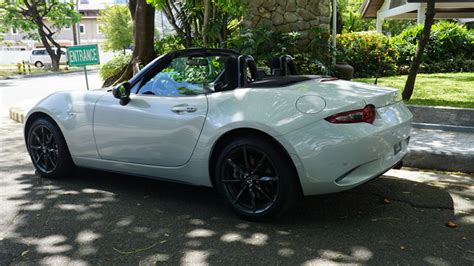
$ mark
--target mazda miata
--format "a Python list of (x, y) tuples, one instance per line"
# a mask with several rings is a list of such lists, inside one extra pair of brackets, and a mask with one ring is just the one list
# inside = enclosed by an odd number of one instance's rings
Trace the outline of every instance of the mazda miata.
[(130, 80), (113, 88), (88, 91), (65, 91), (53, 93), (36, 104), (27, 114), (24, 130), (26, 145), (34, 165), (40, 175), (53, 178), (65, 177), (77, 166), (197, 185), (214, 187), (226, 203), (238, 214), (249, 219), (265, 219), (278, 216), (290, 207), (299, 196), (331, 193), (350, 189), (379, 176), (401, 162), (407, 151), (411, 126), (412, 115), (403, 103), (397, 90), (323, 76), (297, 75), (291, 56), (274, 57), (267, 69), (257, 68), (252, 57), (224, 49), (187, 49), (168, 53), (159, 57), (146, 66)]

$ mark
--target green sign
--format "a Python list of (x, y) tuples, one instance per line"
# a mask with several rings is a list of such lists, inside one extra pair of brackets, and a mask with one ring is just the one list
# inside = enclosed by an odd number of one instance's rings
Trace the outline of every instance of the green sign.
[(71, 46), (67, 48), (67, 52), (68, 64), (71, 66), (78, 66), (95, 65), (100, 64), (99, 55), (98, 44), (94, 44), (92, 45), (85, 45)]

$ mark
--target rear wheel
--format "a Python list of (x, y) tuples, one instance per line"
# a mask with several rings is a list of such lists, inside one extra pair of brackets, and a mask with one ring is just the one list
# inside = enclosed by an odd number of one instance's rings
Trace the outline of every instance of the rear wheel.
[(32, 124), (28, 132), (28, 141), (27, 148), (33, 163), (36, 169), (41, 176), (52, 178), (59, 178), (71, 173), (75, 169), (65, 141), (59, 129), (49, 119), (39, 118)]
[(222, 151), (218, 158), (215, 171), (216, 175), (215, 181), (216, 187), (219, 193), (236, 213), (245, 218), (255, 220), (272, 218), (280, 215), (285, 212), (288, 208), (294, 204), (299, 194), (299, 185), (297, 181), (297, 175), (291, 162), (278, 147), (266, 139), (250, 136), (237, 139), (228, 144)]

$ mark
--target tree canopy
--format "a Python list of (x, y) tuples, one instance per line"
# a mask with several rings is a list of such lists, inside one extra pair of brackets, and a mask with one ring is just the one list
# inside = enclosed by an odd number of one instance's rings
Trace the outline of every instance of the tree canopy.
[(183, 44), (185, 47), (198, 46), (222, 46), (230, 33), (241, 22), (244, 9), (244, 5), (242, 0), (202, 0), (198, 1), (190, 0), (148, 0), (146, 1), (154, 6), (159, 10), (162, 10), (179, 37), (183, 39)]
[(101, 31), (105, 36), (104, 49), (114, 51), (123, 50), (131, 45), (133, 41), (133, 23), (131, 17), (130, 12), (127, 6), (123, 5), (114, 5), (108, 7), (105, 9), (100, 11), (100, 15), (98, 19), (100, 24), (99, 25)]
[[(37, 31), (40, 40), (50, 55), (52, 60), (53, 70), (59, 69), (59, 60), (61, 55), (60, 46), (54, 39), (54, 35), (61, 29), (66, 26), (70, 26), (79, 20), (79, 15), (75, 9), (73, 3), (56, 0), (2, 0), (0, 3), (0, 12), (2, 15), (2, 22), (4, 26), (16, 28), (26, 33)], [(57, 49), (56, 53), (53, 52), (52, 46), (55, 46)]]

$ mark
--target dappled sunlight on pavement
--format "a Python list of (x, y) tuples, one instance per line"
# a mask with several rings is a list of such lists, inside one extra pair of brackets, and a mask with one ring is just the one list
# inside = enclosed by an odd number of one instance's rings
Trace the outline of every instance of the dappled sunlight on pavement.
[[(342, 193), (308, 198), (287, 215), (270, 223), (255, 223), (240, 219), (227, 209), (212, 189), (182, 185), (110, 173), (80, 169), (72, 176), (56, 180), (42, 179), (36, 175), (24, 147), (20, 125), (5, 118), (1, 118), (0, 165), (1, 177), (0, 204), (2, 211), (0, 218), (0, 265), (27, 263), (32, 264), (154, 264), (161, 263), (186, 265), (207, 264), (302, 264), (307, 265), (337, 263), (364, 264), (415, 264), (428, 263), (461, 265), (474, 263), (473, 177), (460, 174), (443, 174), (407, 170), (393, 171), (356, 189)], [(449, 220), (458, 226), (452, 229), (446, 226)]]
[(449, 193), (454, 203), (454, 209), (455, 213), (458, 217), (458, 222), (474, 225), (474, 176), (460, 173), (439, 173), (424, 171), (425, 172), (402, 170), (392, 170), (386, 174), (396, 177), (417, 182), (421, 182), (430, 185), (430, 186), (442, 188)]

